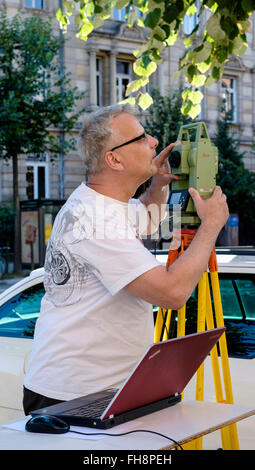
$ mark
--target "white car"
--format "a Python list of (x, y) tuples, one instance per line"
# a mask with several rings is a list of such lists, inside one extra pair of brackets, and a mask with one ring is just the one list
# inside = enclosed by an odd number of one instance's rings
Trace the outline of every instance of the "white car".
[[(43, 278), (45, 269), (40, 268), (31, 272), (29, 276), (18, 282), (0, 294), (0, 422), (5, 422), (23, 416), (22, 400), (23, 392), (23, 381), (31, 349), (35, 322), (39, 315), (41, 299), (44, 294)], [(233, 388), (237, 387), (238, 402), (242, 403), (242, 397), (245, 393), (245, 404), (249, 398), (249, 393), (251, 404), (255, 393), (254, 363), (255, 353), (255, 252), (237, 250), (217, 249), (217, 258), (223, 309), (227, 330), (232, 331), (228, 341), (229, 354), (234, 383)], [(165, 266), (167, 257), (166, 252), (158, 252), (156, 256)], [(246, 444), (254, 433), (246, 432)], [(239, 358), (249, 358), (244, 361)], [(247, 387), (241, 388), (248, 382)]]

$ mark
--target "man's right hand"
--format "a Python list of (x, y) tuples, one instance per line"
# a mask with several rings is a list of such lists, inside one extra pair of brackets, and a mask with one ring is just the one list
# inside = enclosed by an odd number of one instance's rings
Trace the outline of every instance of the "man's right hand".
[(229, 217), (229, 213), (228, 206), (226, 200), (226, 196), (221, 190), (220, 186), (216, 186), (213, 195), (209, 199), (203, 200), (200, 196), (197, 190), (193, 188), (189, 188), (189, 192), (193, 200), (199, 217), (202, 223), (204, 223), (210, 227), (214, 230), (220, 231), (226, 223)]

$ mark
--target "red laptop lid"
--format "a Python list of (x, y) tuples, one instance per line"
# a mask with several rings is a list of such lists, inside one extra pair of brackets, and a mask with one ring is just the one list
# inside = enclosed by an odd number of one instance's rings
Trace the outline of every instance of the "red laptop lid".
[(149, 348), (124, 383), (101, 417), (103, 419), (109, 418), (112, 415), (117, 415), (129, 410), (175, 395), (177, 393), (181, 393), (225, 330), (225, 327), (223, 327), (168, 340), (153, 344)]

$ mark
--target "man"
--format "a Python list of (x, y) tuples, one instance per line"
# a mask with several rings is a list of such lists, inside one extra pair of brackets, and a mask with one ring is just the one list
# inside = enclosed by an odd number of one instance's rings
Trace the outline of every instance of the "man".
[[(24, 384), (24, 408), (26, 415), (31, 410), (112, 387), (119, 387), (153, 339), (153, 322), (152, 305), (177, 309), (184, 304), (197, 284), (205, 268), (219, 232), (229, 218), (226, 198), (218, 186), (210, 199), (203, 201), (196, 190), (190, 189), (201, 223), (193, 242), (180, 258), (167, 271), (144, 246), (140, 239), (143, 234), (157, 227), (162, 217), (161, 209), (167, 202), (169, 184), (174, 177), (171, 173), (167, 158), (175, 144), (171, 144), (156, 157), (158, 140), (146, 134), (141, 124), (127, 106), (112, 106), (89, 115), (81, 130), (80, 142), (87, 175), (87, 182), (82, 184), (75, 190), (57, 215), (47, 249), (45, 264), (45, 285), (46, 293), (42, 301), (40, 317), (37, 321), (32, 352)], [(132, 198), (139, 186), (152, 177), (150, 188), (138, 200)]]

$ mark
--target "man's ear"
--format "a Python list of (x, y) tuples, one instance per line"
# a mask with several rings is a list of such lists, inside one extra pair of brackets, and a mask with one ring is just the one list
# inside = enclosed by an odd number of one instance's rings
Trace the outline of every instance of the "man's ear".
[(105, 161), (108, 167), (112, 169), (113, 170), (121, 171), (124, 169), (121, 158), (114, 152), (110, 151), (107, 151), (105, 154)]

